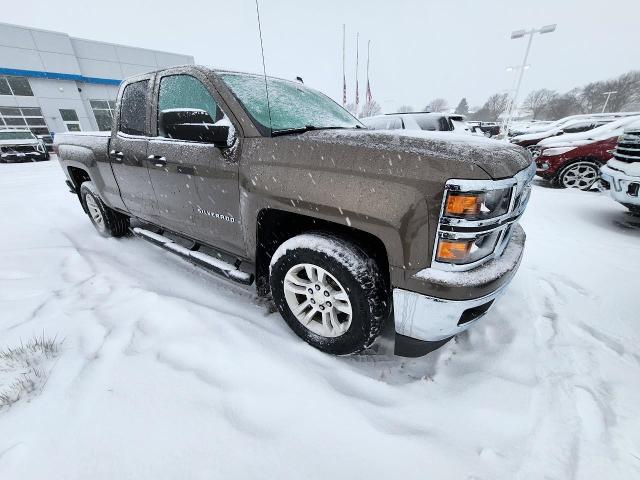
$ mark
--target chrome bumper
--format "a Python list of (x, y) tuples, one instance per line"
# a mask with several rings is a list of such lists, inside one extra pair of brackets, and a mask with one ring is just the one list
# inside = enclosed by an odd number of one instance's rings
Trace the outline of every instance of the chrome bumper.
[[(508, 282), (489, 295), (469, 300), (450, 300), (432, 297), (399, 288), (393, 290), (395, 332), (398, 334), (419, 340), (435, 342), (446, 339), (466, 330), (484, 316), (507, 287)], [(514, 272), (519, 266), (522, 256), (526, 236), (520, 226), (516, 225), (511, 239), (501, 257), (470, 271), (462, 272), (444, 272), (432, 269), (427, 269), (417, 273), (415, 277), (425, 281), (469, 289), (484, 282), (489, 277), (494, 278)]]

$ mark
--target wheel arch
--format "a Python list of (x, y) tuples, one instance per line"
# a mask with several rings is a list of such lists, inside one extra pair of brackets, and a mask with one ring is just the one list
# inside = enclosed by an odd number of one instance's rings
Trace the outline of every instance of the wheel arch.
[(77, 197), (85, 213), (88, 213), (86, 206), (81, 197), (80, 188), (82, 184), (87, 181), (92, 181), (89, 172), (85, 169), (79, 167), (73, 166), (67, 166), (68, 175), (75, 189)]
[(297, 235), (314, 231), (332, 234), (352, 242), (365, 251), (369, 256), (375, 260), (384, 280), (385, 288), (389, 288), (390, 280), (389, 258), (387, 249), (383, 241), (373, 234), (356, 228), (303, 214), (272, 208), (264, 208), (258, 212), (256, 228), (256, 250), (255, 254), (256, 286), (260, 295), (266, 295), (269, 291), (269, 264), (274, 253), (280, 244)]

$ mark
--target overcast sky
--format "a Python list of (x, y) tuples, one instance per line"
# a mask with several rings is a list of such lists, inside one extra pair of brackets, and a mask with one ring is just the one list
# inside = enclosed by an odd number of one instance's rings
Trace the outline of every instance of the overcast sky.
[[(464, 95), (471, 105), (480, 105), (491, 94), (512, 88), (515, 73), (505, 71), (506, 66), (521, 63), (527, 39), (509, 40), (511, 30), (558, 23), (557, 32), (534, 37), (521, 96), (532, 89), (545, 87), (563, 91), (595, 80), (609, 78), (640, 67), (640, 1), (636, 0), (433, 1), (421, 0), (315, 0), (260, 0), (267, 74), (289, 78), (301, 75), (307, 84), (323, 91), (339, 101), (342, 95), (342, 23), (347, 25), (347, 82), (349, 102), (353, 100), (355, 76), (355, 32), (360, 31), (360, 93), (364, 99), (367, 40), (371, 39), (371, 62), (370, 73), (373, 95), (388, 113), (404, 103), (420, 109), (435, 97), (444, 97), (454, 107)], [(157, 0), (47, 1), (21, 0), (3, 4), (1, 21), (65, 32), (73, 36), (193, 55), (197, 63), (218, 67), (261, 72), (255, 0)]]

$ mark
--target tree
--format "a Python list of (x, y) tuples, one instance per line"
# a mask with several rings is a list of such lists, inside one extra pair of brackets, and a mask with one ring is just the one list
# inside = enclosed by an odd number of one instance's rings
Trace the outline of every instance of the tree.
[(531, 112), (533, 120), (540, 119), (543, 114), (548, 110), (549, 104), (557, 95), (557, 92), (543, 88), (530, 92), (523, 102), (522, 107)]
[(446, 100), (442, 98), (434, 98), (425, 108), (426, 111), (437, 112), (442, 112), (448, 109), (448, 104)]
[(611, 94), (609, 100), (606, 105), (606, 111), (611, 112), (621, 111), (625, 106), (634, 102), (640, 100), (640, 71), (632, 71), (621, 75), (614, 79), (603, 81), (592, 82), (586, 85), (581, 89), (579, 97), (583, 110), (589, 113), (600, 113), (605, 105), (607, 94), (606, 96), (605, 92), (615, 91), (615, 94)]
[(374, 100), (370, 101), (372, 102), (367, 102), (363, 107), (360, 113), (360, 118), (363, 118), (372, 116), (377, 115), (381, 113), (381, 108), (379, 104)]
[(574, 89), (566, 93), (560, 95), (556, 95), (549, 103), (548, 109), (550, 118), (553, 120), (562, 118), (571, 115), (582, 113), (582, 105), (580, 101), (580, 89)]
[(503, 94), (496, 93), (488, 98), (483, 107), (478, 110), (474, 113), (473, 118), (477, 120), (492, 121), (497, 121), (500, 115), (507, 110), (509, 102), (509, 97), (507, 93), (501, 93)]
[[(607, 91), (617, 91), (617, 93), (611, 96), (607, 105), (606, 110), (610, 112), (615, 112), (620, 111), (628, 104), (640, 99), (640, 71), (632, 71), (619, 76), (616, 80), (606, 82)], [(602, 99), (606, 100), (606, 96), (604, 94)]]
[(455, 114), (465, 115), (465, 116), (469, 114), (469, 106), (467, 101), (466, 98), (462, 98), (455, 110)]
[(414, 111), (414, 110), (411, 106), (407, 105), (403, 105), (398, 108), (398, 113), (405, 113)]

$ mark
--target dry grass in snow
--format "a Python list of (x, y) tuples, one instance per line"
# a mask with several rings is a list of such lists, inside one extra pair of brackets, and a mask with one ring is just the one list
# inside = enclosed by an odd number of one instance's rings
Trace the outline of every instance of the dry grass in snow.
[(22, 399), (26, 399), (38, 393), (45, 385), (52, 363), (59, 351), (59, 344), (55, 338), (50, 339), (43, 337), (36, 337), (26, 343), (22, 343), (16, 347), (6, 347), (0, 349), (0, 410), (7, 408)]

